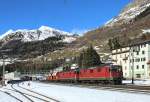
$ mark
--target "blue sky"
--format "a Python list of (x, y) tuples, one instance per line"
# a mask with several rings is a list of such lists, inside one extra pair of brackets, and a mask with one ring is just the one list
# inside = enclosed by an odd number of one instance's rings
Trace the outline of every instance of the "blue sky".
[(93, 29), (102, 25), (107, 21), (118, 14), (123, 7), (131, 1), (132, 0), (0, 0), (0, 34), (4, 34), (7, 30), (12, 29), (14, 30), (19, 29), (34, 29), (38, 28), (42, 25), (50, 26), (51, 27), (70, 32), (78, 32), (90, 29)]

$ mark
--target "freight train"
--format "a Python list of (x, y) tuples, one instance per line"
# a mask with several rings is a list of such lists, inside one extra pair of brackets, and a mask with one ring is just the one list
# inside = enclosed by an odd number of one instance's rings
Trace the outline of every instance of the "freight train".
[(83, 83), (81, 82), (95, 83), (112, 84), (121, 84), (122, 82), (123, 75), (122, 74), (122, 67), (117, 65), (101, 65), (103, 66), (99, 66), (90, 68), (81, 68), (71, 69), (67, 71), (63, 71), (57, 72), (54, 76), (54, 74), (49, 75), (47, 78), (48, 81), (65, 82), (74, 82)]

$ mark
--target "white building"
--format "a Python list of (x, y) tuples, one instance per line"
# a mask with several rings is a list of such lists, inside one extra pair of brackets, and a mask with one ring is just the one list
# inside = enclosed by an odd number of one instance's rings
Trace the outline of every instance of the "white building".
[(126, 78), (129, 78), (130, 76), (129, 61), (129, 49), (131, 48), (127, 47), (124, 47), (126, 48), (123, 48), (112, 50), (112, 54), (111, 58), (113, 59), (113, 64), (117, 65), (121, 65), (122, 67), (123, 72), (123, 76)]
[[(121, 65), (123, 70), (123, 74), (124, 78), (131, 79), (133, 74), (134, 76), (134, 78), (141, 79), (145, 79), (150, 78), (150, 64), (149, 66), (150, 62), (150, 41), (144, 41), (146, 42), (142, 42), (130, 45), (130, 46), (118, 49), (112, 50), (112, 55), (111, 57), (113, 60), (114, 61), (113, 64)], [(132, 68), (134, 69), (132, 72)]]

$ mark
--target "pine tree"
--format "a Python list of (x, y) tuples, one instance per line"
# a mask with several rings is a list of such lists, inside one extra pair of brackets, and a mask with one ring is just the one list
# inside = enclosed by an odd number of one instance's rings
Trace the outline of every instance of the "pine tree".
[(79, 63), (78, 63), (80, 68), (86, 68), (99, 65), (101, 64), (100, 57), (96, 51), (94, 50), (92, 46), (88, 47), (89, 48), (85, 51), (84, 49), (83, 52), (80, 54), (79, 59)]

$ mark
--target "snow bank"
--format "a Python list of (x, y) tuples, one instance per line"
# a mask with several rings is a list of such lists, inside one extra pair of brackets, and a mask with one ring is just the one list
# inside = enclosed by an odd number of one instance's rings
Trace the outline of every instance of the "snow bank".
[[(134, 84), (137, 85), (150, 86), (150, 79), (147, 79), (143, 80), (136, 80), (135, 79)], [(132, 80), (123, 80), (123, 83), (126, 84), (131, 84), (132, 82)]]

